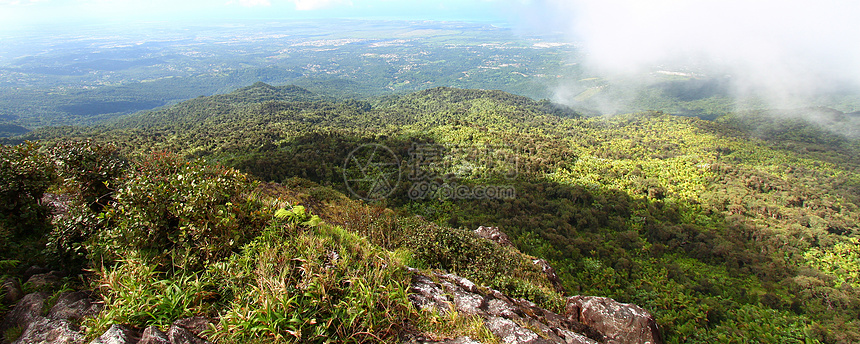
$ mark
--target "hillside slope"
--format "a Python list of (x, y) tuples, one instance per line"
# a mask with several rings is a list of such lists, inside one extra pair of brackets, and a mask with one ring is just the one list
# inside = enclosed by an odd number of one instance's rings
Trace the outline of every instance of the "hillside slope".
[[(299, 176), (358, 198), (381, 199), (381, 205), (448, 227), (498, 226), (521, 252), (550, 261), (568, 293), (606, 296), (645, 307), (654, 313), (669, 342), (744, 342), (754, 338), (762, 342), (821, 342), (844, 343), (860, 341), (860, 300), (856, 292), (860, 285), (857, 250), (860, 219), (860, 169), (858, 141), (831, 134), (809, 122), (780, 120), (769, 117), (728, 116), (712, 121), (672, 116), (657, 112), (601, 117), (581, 117), (565, 108), (499, 92), (440, 88), (365, 102), (331, 100), (296, 90), (259, 84), (225, 96), (200, 98), (155, 112), (135, 114), (106, 127), (42, 129), (22, 137), (46, 140), (48, 145), (81, 137), (114, 143), (124, 152), (167, 151), (233, 166), (264, 181), (288, 182)], [(385, 147), (397, 163), (386, 173), (401, 177), (380, 191), (351, 179), (355, 154), (368, 158), (362, 147)], [(476, 271), (451, 263), (439, 267), (506, 289), (494, 270)], [(487, 189), (514, 191), (505, 197), (489, 197)]]

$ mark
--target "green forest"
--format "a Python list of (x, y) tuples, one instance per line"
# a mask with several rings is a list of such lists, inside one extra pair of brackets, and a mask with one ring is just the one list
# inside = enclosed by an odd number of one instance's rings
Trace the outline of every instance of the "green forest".
[[(708, 120), (654, 111), (606, 116), (589, 115), (561, 105), (502, 92), (441, 87), (411, 93), (354, 99), (315, 93), (297, 86), (273, 86), (260, 82), (230, 93), (196, 98), (174, 105), (119, 117), (93, 126), (45, 127), (1, 140), (0, 275), (15, 276), (34, 263), (73, 271), (64, 288), (97, 290), (106, 310), (82, 324), (93, 337), (115, 324), (166, 326), (180, 317), (204, 314), (221, 321), (213, 336), (219, 342), (244, 342), (261, 336), (276, 342), (323, 341), (397, 341), (405, 333), (469, 334), (486, 342), (498, 341), (462, 320), (416, 311), (408, 302), (409, 268), (451, 272), (554, 311), (563, 306), (563, 296), (602, 295), (652, 311), (668, 343), (860, 343), (860, 140), (830, 129), (856, 122), (855, 115), (817, 108), (818, 123), (802, 119), (803, 111), (750, 111), (710, 116)], [(397, 164), (381, 165), (400, 177), (379, 197), (368, 197), (346, 180), (356, 153), (369, 146), (385, 147)], [(498, 226), (513, 242), (515, 249), (495, 246), (468, 233), (479, 226)], [(530, 260), (545, 258), (558, 273), (564, 292), (560, 293)], [(58, 217), (44, 196), (65, 199), (68, 209)], [(502, 185), (516, 193), (496, 198), (485, 190)], [(454, 186), (474, 191), (467, 195), (445, 192)]]

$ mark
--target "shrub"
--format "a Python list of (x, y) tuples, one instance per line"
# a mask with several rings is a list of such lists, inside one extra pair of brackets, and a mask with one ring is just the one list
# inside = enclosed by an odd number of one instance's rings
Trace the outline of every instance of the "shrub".
[(41, 151), (39, 145), (31, 142), (26, 142), (16, 146), (0, 146), (0, 259), (6, 258), (22, 260), (34, 264), (43, 264), (41, 252), (44, 247), (44, 233), (50, 229), (50, 207), (42, 204), (41, 200), (45, 191), (53, 184), (56, 178), (55, 171), (46, 154)]
[(0, 146), (0, 238), (3, 246), (12, 239), (27, 236), (39, 236), (48, 226), (48, 216), (51, 210), (40, 202), (44, 193), (52, 184), (56, 177), (55, 171), (46, 154), (40, 151), (40, 145), (29, 141), (16, 146)]
[(258, 198), (251, 195), (254, 185), (247, 176), (233, 169), (207, 165), (200, 162), (188, 162), (174, 155), (158, 153), (146, 157), (135, 163), (132, 171), (118, 181), (118, 187), (114, 196), (114, 204), (106, 208), (105, 217), (112, 222), (112, 226), (100, 232), (87, 246), (93, 259), (107, 261), (125, 257), (140, 256), (162, 266), (197, 270), (226, 256), (257, 235), (269, 216), (264, 216)]
[(54, 227), (48, 238), (47, 251), (63, 266), (71, 268), (83, 267), (86, 263), (87, 252), (85, 244), (93, 234), (105, 228), (107, 221), (100, 214), (105, 207), (113, 203), (113, 187), (125, 171), (129, 163), (118, 151), (114, 145), (102, 144), (88, 140), (60, 143), (52, 148), (52, 153), (57, 169), (58, 176), (63, 179), (63, 188), (70, 199), (67, 205), (68, 212), (55, 220)]
[(101, 211), (103, 207), (110, 203), (113, 190), (108, 186), (116, 179), (121, 176), (128, 166), (128, 161), (120, 154), (115, 146), (108, 144), (101, 144), (88, 140), (61, 143), (51, 149), (56, 162), (58, 175), (64, 179), (64, 185), (74, 193), (95, 212)]

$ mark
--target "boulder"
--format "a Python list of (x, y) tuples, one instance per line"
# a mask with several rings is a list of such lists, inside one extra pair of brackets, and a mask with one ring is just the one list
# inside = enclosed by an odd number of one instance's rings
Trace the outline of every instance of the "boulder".
[(103, 307), (102, 303), (97, 303), (93, 300), (91, 292), (78, 291), (74, 292), (65, 292), (59, 295), (56, 303), (51, 309), (48, 314), (48, 318), (58, 320), (62, 319), (79, 321), (86, 317), (95, 315), (99, 313)]
[(190, 331), (184, 328), (176, 326), (172, 326), (167, 334), (169, 339), (170, 343), (175, 344), (208, 344), (210, 343), (200, 338), (195, 335)]
[(413, 304), (419, 309), (435, 310), (444, 315), (448, 313), (451, 308), (451, 302), (440, 285), (428, 277), (420, 274), (413, 275), (410, 287), (411, 292), (408, 297)]
[[(436, 311), (441, 314), (448, 314), (452, 309), (463, 315), (480, 316), (484, 321), (484, 326), (504, 343), (569, 343), (594, 344), (603, 337), (593, 330), (568, 318), (540, 308), (530, 302), (523, 300), (514, 300), (495, 290), (479, 287), (467, 279), (448, 274), (433, 274), (432, 278), (423, 274), (416, 270), (411, 270), (414, 274), (412, 280), (409, 298), (417, 308)], [(435, 342), (439, 343), (470, 343), (475, 342), (467, 336)]]
[(67, 320), (54, 320), (39, 316), (34, 319), (22, 334), (13, 344), (49, 343), (60, 344), (75, 344), (84, 341), (84, 335), (78, 331), (77, 327), (73, 325)]
[(140, 340), (137, 344), (171, 344), (168, 335), (160, 330), (154, 326), (149, 326), (144, 330)]
[(663, 340), (655, 319), (649, 312), (635, 305), (620, 303), (610, 298), (587, 296), (575, 296), (568, 299), (566, 306), (566, 314), (569, 319), (577, 321), (598, 331), (605, 337), (604, 343), (611, 344), (635, 343), (640, 344), (662, 344)]
[(442, 342), (440, 343), (449, 344), (483, 344), (480, 342), (476, 341), (471, 338), (467, 336), (463, 337), (461, 337), (454, 339)]
[(511, 343), (534, 344), (553, 343), (553, 342), (542, 338), (536, 333), (528, 329), (509, 319), (498, 317), (488, 317), (485, 321), (485, 326), (494, 334), (499, 337), (502, 343)]
[(480, 226), (473, 232), (478, 236), (494, 242), (502, 246), (514, 247), (512, 243), (507, 235), (501, 231), (500, 231), (498, 227), (490, 227)]
[(68, 213), (72, 199), (71, 195), (65, 194), (44, 193), (41, 199), (41, 203), (50, 207), (51, 209), (51, 214), (55, 219), (63, 216)]
[(37, 289), (46, 286), (53, 286), (58, 284), (65, 275), (64, 273), (57, 271), (51, 271), (51, 272), (32, 275), (26, 282), (29, 286), (29, 287)]
[(139, 339), (133, 331), (121, 325), (112, 325), (105, 333), (91, 342), (89, 344), (134, 344), (138, 343)]
[(205, 317), (200, 316), (191, 317), (177, 320), (171, 325), (174, 327), (178, 327), (187, 330), (197, 337), (205, 338), (204, 332), (209, 330), (212, 321)]
[(2, 323), (0, 323), (0, 333), (3, 333), (10, 328), (19, 327), (23, 329), (27, 328), (29, 324), (41, 316), (45, 301), (49, 295), (43, 292), (39, 292), (26, 295), (18, 302), (6, 316)]

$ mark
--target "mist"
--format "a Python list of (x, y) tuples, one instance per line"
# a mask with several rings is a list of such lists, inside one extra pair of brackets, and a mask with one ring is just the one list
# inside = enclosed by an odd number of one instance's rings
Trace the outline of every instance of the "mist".
[[(770, 108), (794, 108), (819, 104), (822, 96), (836, 94), (860, 94), (860, 28), (857, 22), (860, 6), (858, 2), (826, 0), (821, 1), (775, 0), (748, 1), (728, 0), (544, 0), (529, 2), (523, 9), (531, 12), (524, 24), (539, 30), (563, 32), (569, 40), (581, 47), (584, 53), (582, 66), (587, 75), (599, 76), (614, 83), (618, 99), (633, 97), (628, 93), (640, 87), (671, 78), (680, 79), (715, 80), (724, 85), (728, 96), (738, 100), (737, 105), (765, 102)], [(562, 83), (557, 86), (556, 101), (575, 103), (574, 96), (584, 88), (581, 84)], [(843, 106), (843, 111), (857, 111), (851, 106)], [(605, 104), (606, 110), (619, 104)]]

